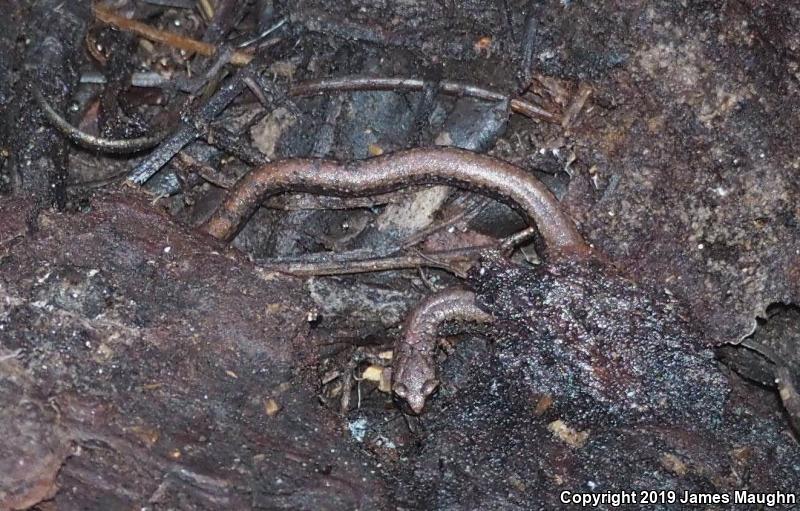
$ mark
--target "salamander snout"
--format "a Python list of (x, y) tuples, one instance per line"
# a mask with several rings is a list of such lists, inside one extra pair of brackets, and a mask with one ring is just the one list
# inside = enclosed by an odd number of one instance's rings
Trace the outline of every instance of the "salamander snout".
[(395, 394), (406, 402), (414, 414), (419, 414), (423, 411), (427, 398), (436, 391), (439, 385), (438, 379), (432, 378), (425, 380), (413, 380), (408, 382), (408, 385), (404, 383), (396, 383), (393, 388)]

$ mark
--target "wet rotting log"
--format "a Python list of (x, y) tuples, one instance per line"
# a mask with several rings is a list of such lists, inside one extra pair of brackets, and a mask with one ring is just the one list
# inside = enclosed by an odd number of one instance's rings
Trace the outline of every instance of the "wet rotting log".
[(95, 509), (101, 501), (104, 509), (138, 509), (145, 503), (169, 509), (389, 509), (386, 485), (374, 463), (346, 439), (334, 415), (319, 406), (315, 392), (300, 374), (315, 350), (307, 320), (308, 302), (299, 280), (260, 271), (242, 257), (223, 255), (152, 207), (148, 197), (128, 188), (125, 192), (94, 196), (89, 213), (61, 214), (46, 210), (39, 215), (39, 230), (29, 234), (23, 218), (31, 205), (22, 200), (0, 201), (0, 230), (6, 238), (21, 232), (14, 243), (0, 244), (0, 465), (0, 509), (26, 508), (52, 496), (55, 509)]
[[(782, 431), (781, 416), (752, 416), (741, 403), (728, 404), (729, 383), (709, 352), (699, 347), (698, 334), (683, 318), (679, 305), (664, 295), (638, 285), (594, 263), (559, 262), (532, 267), (517, 266), (501, 258), (485, 258), (470, 279), (480, 308), (493, 316), (493, 346), (468, 354), (466, 346), (459, 347), (462, 356), (447, 358), (445, 371), (459, 374), (457, 383), (443, 381), (448, 399), (433, 399), (424, 418), (425, 430), (408, 461), (399, 468), (398, 494), (408, 499), (404, 506), (411, 509), (495, 509), (499, 501), (508, 509), (564, 509), (558, 499), (562, 491), (578, 491), (597, 478), (605, 491), (636, 491), (671, 487), (691, 492), (728, 491), (745, 487), (756, 491), (795, 487), (800, 476), (797, 444)], [(730, 478), (732, 462), (743, 472), (759, 476)], [(378, 426), (371, 434), (377, 437), (385, 432)]]
[(548, 255), (554, 257), (588, 257), (592, 253), (572, 221), (560, 208), (557, 199), (537, 178), (517, 167), (494, 158), (466, 151), (449, 148), (433, 149), (413, 149), (371, 159), (344, 163), (326, 160), (296, 159), (267, 164), (250, 172), (230, 191), (227, 198), (211, 218), (204, 224), (203, 229), (214, 237), (231, 241), (266, 197), (287, 191), (300, 191), (341, 196), (364, 196), (396, 190), (413, 185), (426, 184), (444, 184), (469, 189), (495, 197), (518, 209), (527, 219), (536, 225), (544, 241)]

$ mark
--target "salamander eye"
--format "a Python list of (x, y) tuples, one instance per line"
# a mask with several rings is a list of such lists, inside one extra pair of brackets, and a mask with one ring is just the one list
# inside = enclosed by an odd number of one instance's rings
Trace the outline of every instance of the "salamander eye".
[(400, 383), (395, 385), (393, 390), (398, 397), (405, 399), (408, 395), (408, 389), (404, 384)]
[(422, 387), (422, 395), (428, 396), (432, 394), (436, 389), (439, 385), (439, 381), (436, 379), (429, 379), (425, 381)]

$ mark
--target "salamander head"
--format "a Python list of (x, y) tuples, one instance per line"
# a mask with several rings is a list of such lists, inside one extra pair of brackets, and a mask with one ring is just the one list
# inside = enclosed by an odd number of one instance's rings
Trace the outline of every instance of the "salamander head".
[(411, 410), (416, 414), (421, 414), (428, 397), (437, 389), (439, 382), (436, 376), (436, 368), (431, 356), (412, 350), (397, 359), (397, 367), (393, 374), (392, 388), (396, 395), (407, 402)]

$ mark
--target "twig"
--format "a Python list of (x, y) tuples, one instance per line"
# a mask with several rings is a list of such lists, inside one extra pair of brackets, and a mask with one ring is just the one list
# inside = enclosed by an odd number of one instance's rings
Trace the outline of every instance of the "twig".
[[(169, 83), (171, 81), (156, 72), (135, 72), (131, 74), (130, 83), (133, 87), (159, 87)], [(95, 71), (89, 71), (81, 74), (80, 79), (80, 83), (85, 84), (105, 84), (109, 81), (102, 73)]]
[(417, 244), (434, 234), (460, 221), (467, 222), (479, 214), (488, 203), (490, 199), (481, 196), (477, 198), (468, 197), (473, 202), (465, 207), (460, 211), (450, 217), (434, 223), (423, 229), (405, 238), (400, 244), (401, 247), (406, 248)]
[(129, 173), (128, 180), (139, 185), (143, 184), (167, 163), (176, 154), (188, 144), (193, 141), (198, 137), (198, 132), (194, 126), (185, 126), (174, 133), (163, 142)]
[(101, 178), (83, 181), (71, 182), (67, 184), (67, 190), (73, 191), (83, 189), (99, 188), (116, 182), (122, 179), (128, 174), (128, 170), (126, 169), (114, 174)]
[(212, 19), (215, 15), (214, 8), (207, 0), (199, 0), (199, 4), (203, 13), (207, 19)]
[(80, 146), (94, 151), (118, 154), (127, 154), (139, 152), (156, 146), (166, 137), (165, 131), (156, 135), (121, 140), (98, 137), (82, 131), (74, 127), (51, 107), (37, 86), (32, 86), (33, 95), (48, 121), (68, 139)]
[(18, 358), (23, 352), (22, 348), (18, 348), (18, 349), (2, 355), (0, 355), (0, 362), (2, 362)]
[(255, 59), (247, 66), (239, 71), (231, 80), (212, 96), (193, 118), (188, 121), (184, 121), (184, 125), (163, 142), (158, 148), (151, 153), (135, 168), (130, 173), (129, 180), (133, 183), (140, 185), (144, 183), (157, 172), (185, 146), (200, 136), (202, 132), (200, 126), (207, 125), (229, 105), (246, 87), (245, 78), (256, 75), (259, 67), (262, 63), (262, 59)]
[(524, 30), (521, 45), (520, 77), (521, 81), (521, 88), (523, 91), (529, 87), (532, 77), (533, 55), (535, 44), (536, 29), (538, 28), (539, 22), (537, 15), (536, 8), (537, 3), (536, 0), (528, 0), (524, 24)]
[(337, 121), (341, 113), (343, 104), (343, 100), (341, 96), (334, 96), (328, 98), (325, 110), (325, 117), (320, 127), (317, 131), (317, 136), (312, 150), (311, 155), (318, 158), (325, 157), (330, 152), (334, 142)]
[(414, 250), (412, 254), (403, 253), (380, 257), (365, 257), (367, 251), (363, 249), (349, 252), (334, 254), (311, 254), (307, 256), (288, 258), (277, 258), (257, 260), (257, 264), (263, 268), (297, 276), (341, 275), (429, 267), (441, 269), (460, 277), (466, 277), (465, 272), (459, 269), (457, 265), (472, 264), (486, 250), (499, 248), (503, 253), (507, 253), (519, 244), (533, 236), (536, 232), (534, 228), (527, 228), (500, 241), (497, 246), (487, 245), (428, 252)]
[[(344, 77), (321, 79), (302, 82), (295, 85), (290, 89), (290, 94), (294, 96), (308, 96), (336, 92), (371, 91), (423, 91), (426, 83), (421, 79), (404, 78), (374, 77), (357, 77), (349, 76)], [(506, 101), (509, 97), (501, 93), (478, 87), (473, 85), (449, 81), (443, 81), (438, 83), (440, 92), (451, 95), (472, 97), (490, 101)], [(561, 122), (559, 116), (519, 98), (510, 98), (510, 105), (511, 111), (533, 119), (540, 119), (554, 123)]]
[(262, 40), (268, 36), (275, 31), (282, 27), (289, 20), (285, 17), (274, 24), (268, 28), (257, 35), (240, 43), (236, 45), (239, 48), (244, 48), (251, 45), (256, 43)]
[[(208, 57), (215, 56), (219, 49), (213, 44), (200, 41), (155, 28), (141, 22), (123, 17), (99, 5), (93, 5), (93, 12), (98, 20), (121, 30), (128, 31), (152, 41), (161, 43), (176, 48), (196, 53)], [(245, 66), (253, 59), (253, 55), (239, 51), (235, 51), (232, 56), (231, 63), (238, 66)]]
[(312, 260), (317, 258), (280, 258), (257, 260), (257, 264), (265, 269), (298, 276), (340, 275), (377, 272), (404, 269), (412, 269), (420, 267), (431, 267), (445, 270), (462, 278), (466, 274), (455, 265), (474, 262), (483, 250), (493, 248), (489, 246), (484, 246), (425, 253), (391, 255), (387, 256), (355, 259), (353, 253), (347, 253), (328, 255), (329, 260)]
[(188, 9), (192, 9), (195, 5), (194, 0), (144, 0), (145, 3), (169, 7)]
[(366, 197), (351, 197), (347, 198), (330, 196), (323, 196), (307, 193), (290, 193), (274, 196), (262, 202), (262, 206), (267, 208), (288, 211), (315, 210), (338, 210), (372, 208), (392, 203), (402, 203), (408, 199), (408, 192), (400, 191)]
[(248, 77), (244, 79), (246, 85), (251, 92), (257, 99), (262, 106), (266, 108), (269, 106), (269, 101), (259, 83), (252, 77)]
[(425, 134), (430, 127), (430, 121), (431, 115), (436, 105), (436, 101), (439, 91), (439, 82), (441, 79), (441, 71), (437, 66), (433, 72), (436, 78), (425, 82), (422, 92), (414, 111), (414, 120), (410, 129), (408, 147), (419, 146)]
[(215, 84), (225, 76), (225, 66), (231, 61), (233, 54), (233, 50), (228, 46), (222, 46), (219, 51), (215, 56), (214, 60), (204, 71), (200, 76), (176, 80), (179, 89), (186, 91), (193, 95), (197, 95), (203, 88), (208, 86), (212, 82)]
[(566, 129), (570, 127), (575, 121), (594, 90), (586, 83), (581, 83), (578, 88), (578, 89), (568, 107), (566, 108), (562, 117), (562, 127)]
[(500, 251), (503, 253), (507, 253), (511, 251), (516, 247), (530, 240), (535, 236), (537, 231), (535, 227), (528, 227), (504, 239), (500, 245)]

